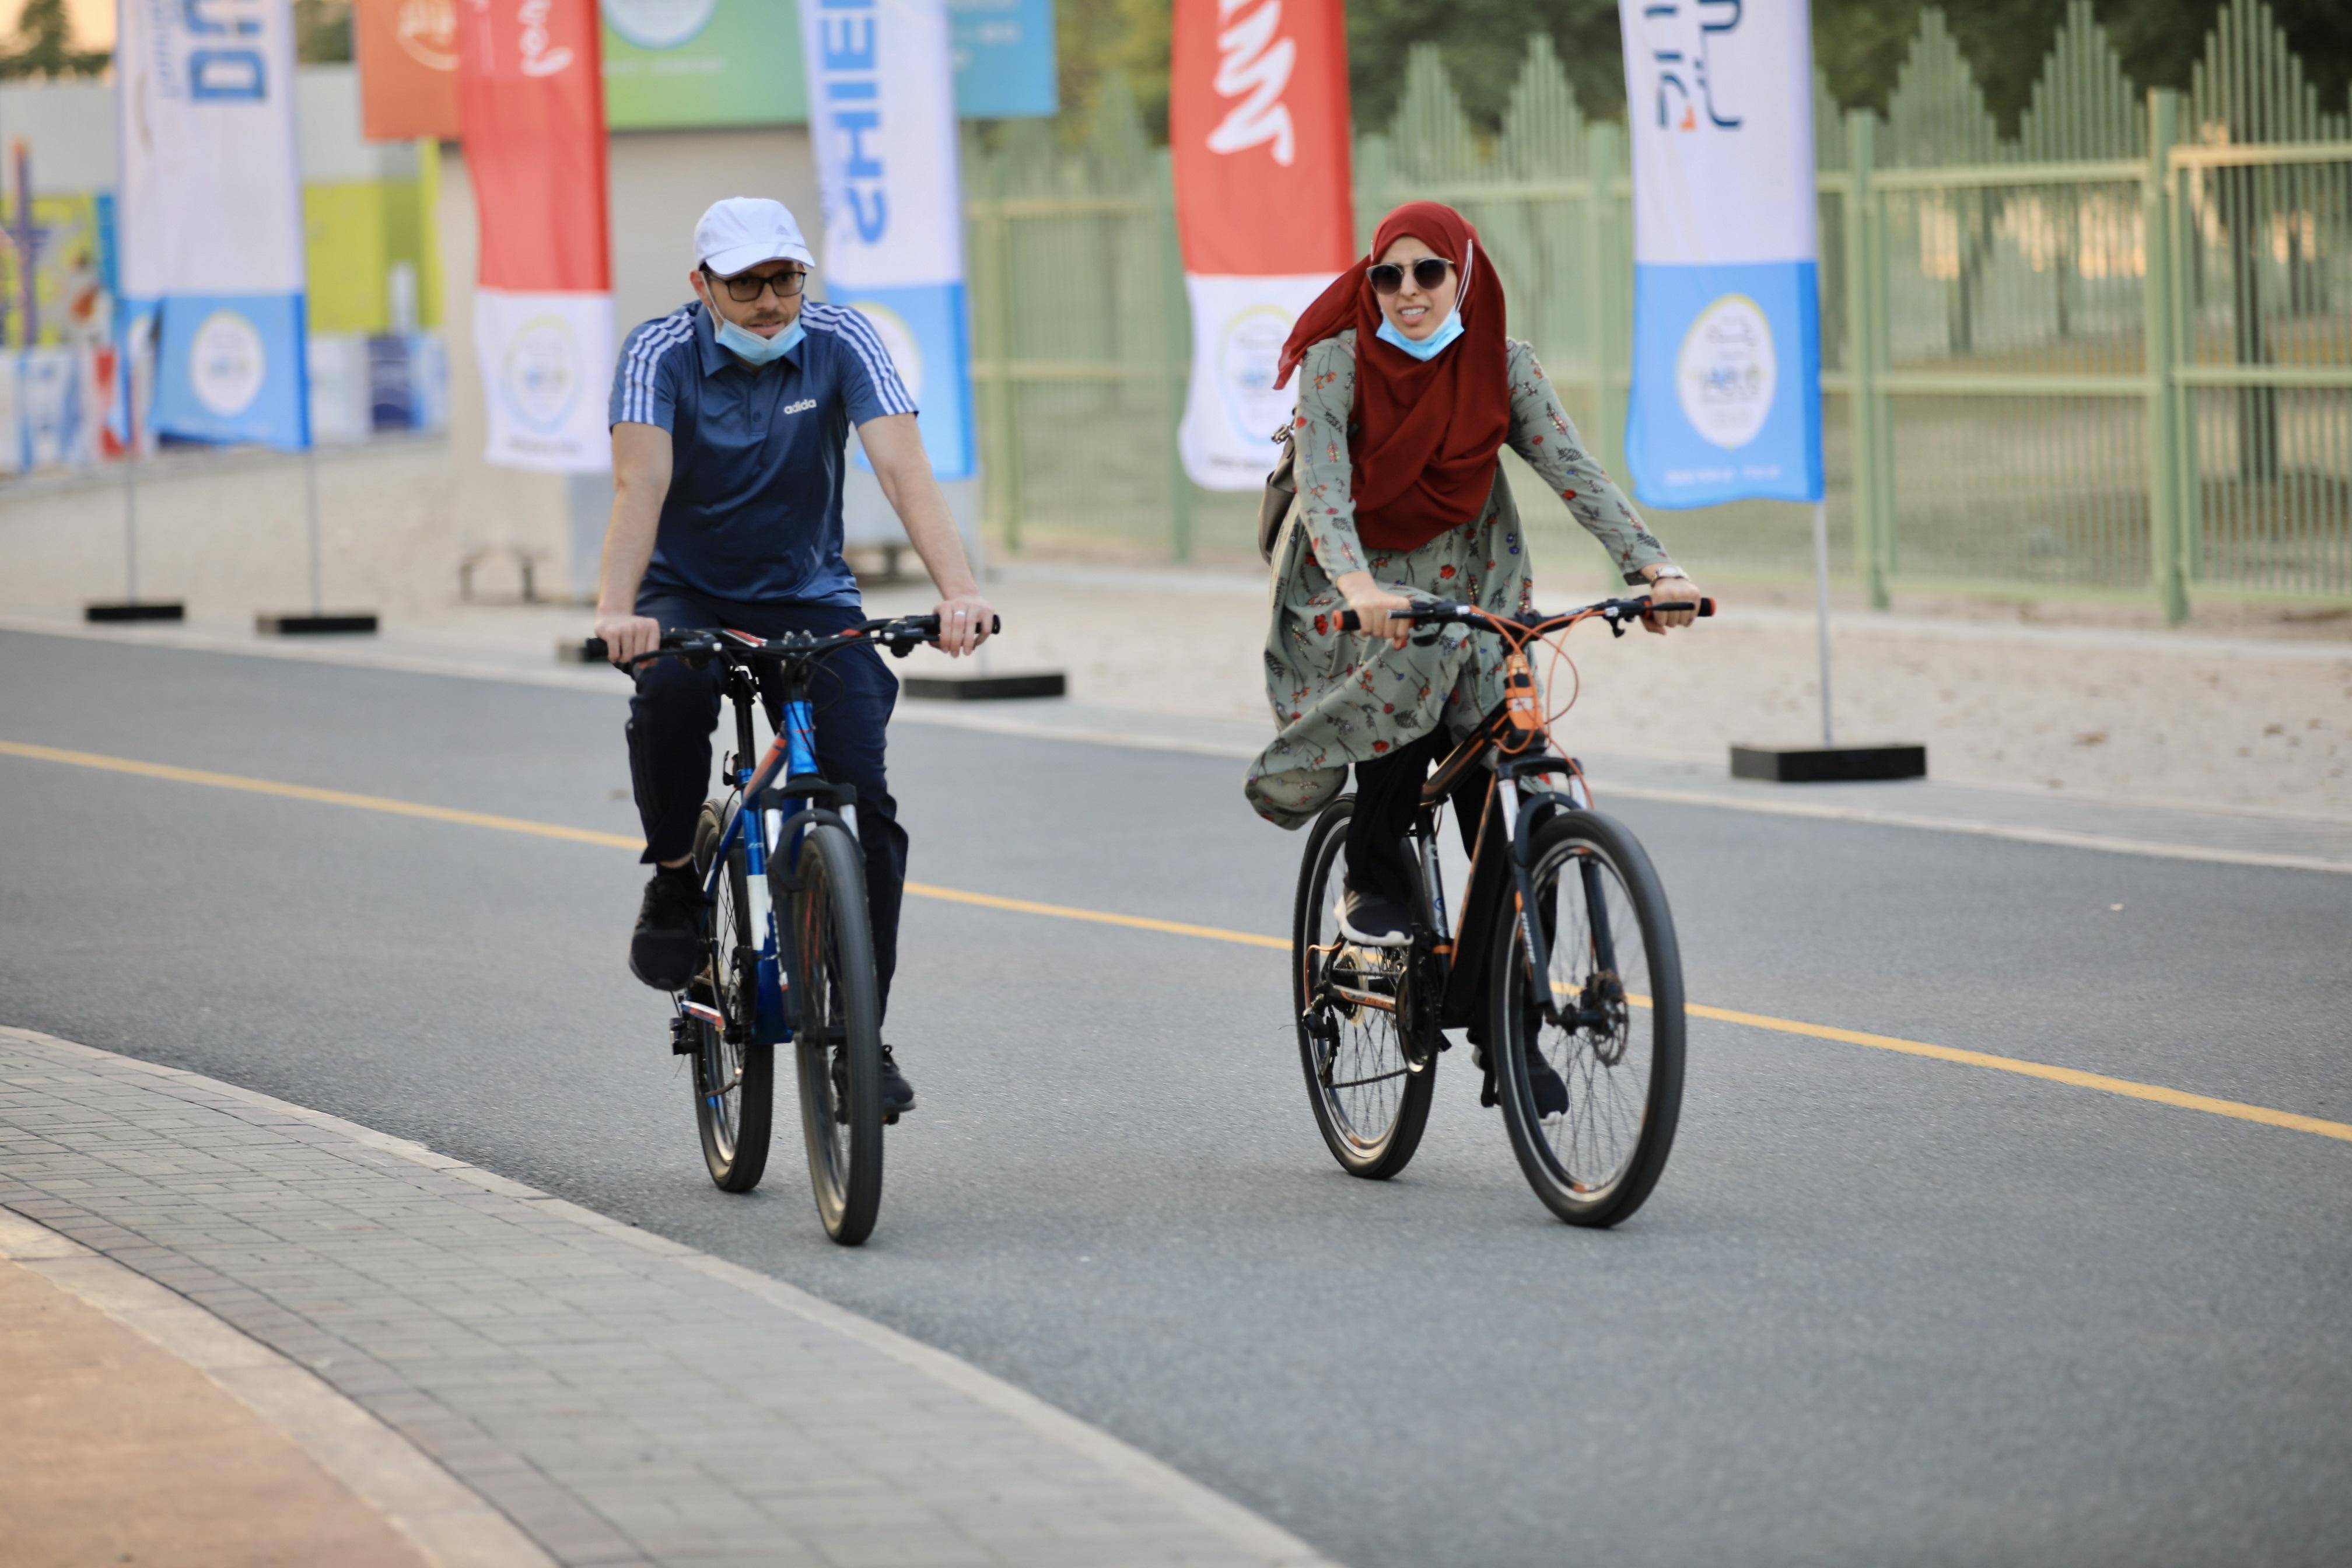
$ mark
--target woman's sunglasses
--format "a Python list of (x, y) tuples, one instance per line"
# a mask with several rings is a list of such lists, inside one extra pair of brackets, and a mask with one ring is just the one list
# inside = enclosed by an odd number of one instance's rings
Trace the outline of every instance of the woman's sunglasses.
[[(1454, 263), (1444, 258), (1434, 257), (1424, 257), (1413, 262), (1412, 271), (1415, 286), (1424, 292), (1433, 290), (1442, 284)], [(1400, 264), (1380, 263), (1370, 267), (1368, 271), (1369, 279), (1375, 292), (1382, 296), (1396, 294), (1402, 287), (1406, 269)]]

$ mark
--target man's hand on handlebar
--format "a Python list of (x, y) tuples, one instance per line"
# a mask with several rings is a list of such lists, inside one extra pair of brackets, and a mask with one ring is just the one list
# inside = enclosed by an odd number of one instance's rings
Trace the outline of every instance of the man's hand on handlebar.
[(1368, 572), (1359, 571), (1341, 574), (1334, 582), (1358, 618), (1358, 626), (1364, 636), (1384, 637), (1399, 649), (1403, 647), (1413, 626), (1405, 615), (1414, 609), (1414, 601), (1381, 587)]
[(617, 668), (627, 668), (631, 660), (658, 650), (662, 636), (661, 625), (654, 617), (599, 610), (594, 625), (593, 636), (604, 642), (607, 658)]
[(1669, 576), (1651, 579), (1649, 598), (1657, 605), (1688, 605), (1690, 609), (1662, 609), (1643, 617), (1644, 630), (1662, 635), (1669, 628), (1689, 626), (1694, 622), (1696, 605), (1703, 596), (1697, 585), (1687, 577)]
[(943, 597), (935, 609), (940, 626), (936, 646), (953, 658), (976, 651), (990, 637), (997, 616), (984, 597), (976, 590)]

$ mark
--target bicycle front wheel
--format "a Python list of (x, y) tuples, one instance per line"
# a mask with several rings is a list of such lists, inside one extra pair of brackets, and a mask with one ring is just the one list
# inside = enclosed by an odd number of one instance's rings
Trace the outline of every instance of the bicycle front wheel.
[(1351, 1175), (1380, 1181), (1396, 1174), (1412, 1160), (1425, 1128), (1433, 1089), (1435, 1060), (1430, 1041), (1410, 1050), (1400, 1006), (1405, 1002), (1406, 960), (1403, 950), (1367, 949), (1345, 942), (1339, 931), (1334, 907), (1342, 881), (1339, 871), (1354, 798), (1345, 795), (1328, 806), (1309, 830), (1294, 915), (1294, 1017), (1304, 1073), (1318, 1127), (1336, 1161)]
[(1502, 1044), (1496, 1075), (1514, 1152), (1536, 1194), (1563, 1221), (1588, 1227), (1614, 1226), (1640, 1208), (1663, 1172), (1676, 1130), (1683, 1087), (1685, 1050), (1684, 994), (1678, 949), (1663, 887), (1642, 846), (1622, 824), (1594, 812), (1567, 812), (1542, 825), (1532, 846), (1532, 878), (1543, 971), (1531, 967), (1521, 918), (1505, 922), (1495, 957), (1493, 1037)]
[(773, 875), (777, 909), (790, 911), (795, 1044), (803, 1124), (816, 1207), (828, 1236), (844, 1246), (857, 1246), (869, 1237), (878, 1214), (883, 1175), (879, 1008), (862, 863), (856, 842), (845, 826), (822, 820), (805, 828), (796, 857), (793, 887)]
[[(696, 1113), (708, 1170), (715, 1184), (726, 1192), (743, 1193), (753, 1189), (763, 1173), (770, 1144), (772, 1100), (773, 1047), (751, 1039), (756, 1024), (758, 946), (765, 934), (755, 930), (744, 845), (739, 837), (717, 882), (701, 961), (687, 996), (720, 1015), (719, 1023), (689, 1014)], [(721, 838), (725, 803), (707, 801), (698, 820), (692, 858), (698, 876), (707, 880)]]

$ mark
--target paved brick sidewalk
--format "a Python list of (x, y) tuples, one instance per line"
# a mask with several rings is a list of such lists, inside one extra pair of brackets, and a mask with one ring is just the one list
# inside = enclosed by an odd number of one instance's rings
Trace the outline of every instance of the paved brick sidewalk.
[(415, 1445), (564, 1564), (794, 1565), (962, 1565), (1323, 1564), (1296, 1539), (1124, 1445), (961, 1363), (773, 1280), (643, 1233), (405, 1142), (194, 1075), (0, 1026), (0, 1205), (184, 1297), (320, 1379)]

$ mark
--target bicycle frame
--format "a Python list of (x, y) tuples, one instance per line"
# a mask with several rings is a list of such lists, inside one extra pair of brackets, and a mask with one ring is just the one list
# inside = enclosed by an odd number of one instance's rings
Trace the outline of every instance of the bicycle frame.
[[(727, 686), (736, 719), (737, 748), (727, 759), (727, 778), (733, 788), (719, 841), (702, 887), (705, 899), (715, 902), (719, 883), (739, 842), (742, 847), (755, 934), (759, 939), (757, 1013), (751, 1023), (752, 1044), (784, 1044), (793, 1038), (785, 995), (791, 986), (782, 963), (775, 911), (768, 891), (770, 858), (780, 854), (790, 867), (807, 826), (832, 807), (855, 835), (855, 788), (824, 781), (817, 772), (814, 712), (803, 671), (789, 661), (781, 661), (782, 726), (756, 764), (749, 763), (756, 744), (752, 716), (759, 681), (745, 665), (730, 661)], [(796, 799), (809, 802), (787, 819), (786, 802)]]
[[(1484, 998), (1483, 983), (1500, 921), (1533, 905), (1534, 890), (1526, 847), (1541, 824), (1558, 811), (1589, 809), (1591, 801), (1578, 763), (1549, 752), (1498, 757), (1482, 807), (1456, 926), (1448, 923), (1438, 847), (1437, 814), (1464, 773), (1496, 753), (1504, 722), (1498, 716), (1467, 739), (1436, 767), (1423, 789), (1420, 818), (1415, 832), (1426, 902), (1423, 914), (1444, 982), (1438, 1016), (1442, 1027), (1470, 1025)], [(1548, 971), (1547, 937), (1537, 921), (1517, 921), (1531, 973)], [(1564, 775), (1567, 787), (1528, 786), (1525, 781), (1549, 775)], [(1609, 945), (1602, 916), (1595, 932), (1604, 949)]]

